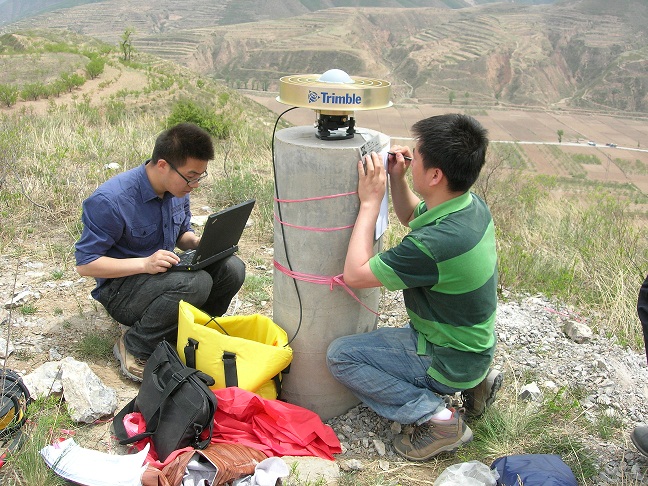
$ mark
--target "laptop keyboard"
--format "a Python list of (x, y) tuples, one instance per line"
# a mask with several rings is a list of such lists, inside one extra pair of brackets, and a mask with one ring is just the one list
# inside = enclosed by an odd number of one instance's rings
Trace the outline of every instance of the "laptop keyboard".
[(189, 265), (193, 263), (194, 253), (195, 255), (195, 250), (189, 250), (177, 255), (181, 258), (178, 264), (181, 265)]

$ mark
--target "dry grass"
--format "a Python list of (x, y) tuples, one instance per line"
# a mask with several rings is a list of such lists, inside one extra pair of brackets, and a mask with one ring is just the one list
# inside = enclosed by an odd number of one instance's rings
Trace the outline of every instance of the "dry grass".
[[(81, 203), (98, 185), (115, 173), (105, 165), (117, 162), (123, 171), (146, 160), (173, 102), (160, 91), (158, 101), (143, 106), (114, 99), (89, 99), (80, 94), (69, 105), (52, 102), (48, 113), (36, 114), (17, 106), (0, 116), (0, 254), (29, 253), (67, 270), (73, 266), (73, 245), (80, 232), (79, 220)], [(492, 159), (493, 170), (486, 170), (478, 188), (490, 203), (498, 230), (501, 285), (512, 290), (528, 290), (557, 296), (594, 316), (601, 329), (638, 349), (640, 340), (634, 307), (643, 264), (648, 261), (647, 244), (624, 200), (613, 192), (589, 198), (585, 202), (567, 197), (558, 200), (548, 197), (552, 179), (529, 177), (521, 171), (511, 171)], [(218, 144), (218, 156), (205, 189), (197, 193), (195, 201), (215, 208), (227, 204), (229, 197), (253, 194), (258, 201), (253, 218), (262, 223), (254, 226), (256, 240), (269, 246), (272, 221), (272, 182), (270, 140), (273, 117), (245, 104), (233, 92), (225, 109), (236, 123), (230, 139)], [(495, 410), (481, 421), (487, 441), (467, 447), (465, 453), (483, 459), (540, 446), (534, 440), (554, 440), (567, 424), (556, 421), (556, 408), (571, 403), (562, 397), (529, 414), (528, 406), (510, 397), (511, 406)], [(400, 471), (397, 465), (389, 474), (373, 463), (365, 474), (348, 480), (347, 484), (394, 485)], [(186, 95), (202, 102), (215, 101), (223, 88), (208, 83), (202, 88), (185, 83)], [(559, 443), (584, 478), (589, 474), (587, 459), (577, 443)], [(433, 478), (455, 459), (408, 466), (422, 470), (416, 476)], [(384, 241), (386, 248), (398, 243), (407, 230), (393, 220)], [(250, 290), (260, 302), (266, 299), (271, 284), (266, 280), (249, 281)], [(412, 477), (410, 484), (428, 484)]]

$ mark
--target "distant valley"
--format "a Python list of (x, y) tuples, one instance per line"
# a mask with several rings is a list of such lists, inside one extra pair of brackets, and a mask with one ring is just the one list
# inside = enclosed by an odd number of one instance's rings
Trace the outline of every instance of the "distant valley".
[(89, 3), (53, 11), (3, 27), (4, 32), (32, 27), (67, 29), (115, 44), (126, 28), (132, 28), (134, 49), (170, 59), (232, 87), (274, 92), (280, 76), (297, 73), (320, 73), (331, 68), (340, 68), (353, 75), (379, 78), (393, 82), (395, 101), (489, 107), (562, 109), (642, 115), (648, 113), (648, 8), (644, 0), (623, 0), (611, 3), (601, 0), (508, 3), (474, 2), (375, 1), (376, 7), (335, 7), (368, 2), (262, 1), (139, 1), (111, 0), (99, 3)]
[[(187, 2), (188, 11), (198, 6), (198, 11), (209, 11), (211, 15), (202, 19), (195, 17), (192, 21), (198, 25), (208, 21), (210, 25), (223, 25), (289, 17), (336, 7), (375, 7), (410, 8), (427, 7), (450, 8), (456, 9), (491, 3), (495, 3), (500, 0), (273, 0), (212, 0), (208, 2), (194, 1)], [(0, 26), (46, 13), (99, 2), (102, 0), (0, 0)], [(152, 4), (154, 10), (163, 12), (168, 11), (184, 10), (185, 6), (169, 0), (161, 0)], [(509, 0), (509, 4), (530, 5), (554, 3), (555, 0)], [(146, 11), (146, 2), (139, 2), (135, 5), (124, 4), (126, 8), (131, 7), (134, 13), (139, 12), (138, 7), (143, 5)], [(122, 7), (116, 2), (109, 2), (108, 11), (113, 7)]]

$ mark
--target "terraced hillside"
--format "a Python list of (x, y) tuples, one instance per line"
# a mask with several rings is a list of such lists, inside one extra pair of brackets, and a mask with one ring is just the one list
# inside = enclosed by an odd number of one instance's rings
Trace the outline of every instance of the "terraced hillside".
[[(234, 24), (289, 17), (315, 11), (338, 7), (392, 7), (396, 8), (407, 7), (411, 8), (420, 7), (463, 8), (480, 4), (496, 2), (500, 0), (273, 0), (211, 0), (205, 3), (213, 4), (217, 2), (222, 11), (222, 16), (207, 18), (214, 23), (223, 24)], [(23, 19), (27, 19), (46, 12), (97, 2), (102, 0), (0, 0), (0, 25), (12, 23)], [(520, 4), (542, 4), (553, 3), (555, 0), (509, 0), (509, 3)], [(175, 5), (169, 2), (160, 1), (155, 3), (163, 10), (169, 8), (173, 10), (178, 6), (182, 11), (183, 5)], [(132, 6), (134, 12), (143, 2), (138, 2)], [(193, 0), (188, 2), (191, 7), (201, 2)], [(114, 3), (110, 2), (107, 6), (110, 11)]]
[[(134, 28), (134, 49), (178, 62), (200, 73), (225, 81), (231, 87), (273, 91), (282, 75), (298, 73), (317, 73), (335, 67), (356, 75), (378, 77), (391, 81), (395, 87), (395, 100), (408, 99), (424, 103), (449, 105), (574, 108), (607, 112), (648, 113), (648, 8), (643, 0), (621, 0), (613, 4), (599, 0), (566, 1), (543, 5), (491, 4), (466, 8), (334, 8), (312, 11), (337, 2), (232, 0), (173, 2), (169, 0), (133, 3), (126, 0), (112, 0), (98, 4), (88, 4), (39, 16), (28, 24), (75, 30), (115, 44), (126, 28)], [(400, 2), (385, 1), (376, 3), (394, 6)], [(26, 23), (16, 23), (11, 28), (25, 27)], [(444, 7), (454, 2), (437, 2)]]

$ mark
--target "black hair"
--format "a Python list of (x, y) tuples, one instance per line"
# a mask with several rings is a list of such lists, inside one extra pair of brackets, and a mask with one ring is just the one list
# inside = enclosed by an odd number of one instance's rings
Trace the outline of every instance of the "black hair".
[(186, 122), (182, 122), (164, 131), (157, 137), (152, 155), (152, 159), (155, 164), (160, 158), (170, 162), (177, 167), (181, 167), (185, 165), (188, 158), (194, 158), (203, 161), (214, 160), (214, 148), (210, 134), (195, 124)]
[(459, 114), (445, 114), (420, 120), (412, 126), (412, 131), (418, 140), (417, 149), (420, 153), (425, 169), (436, 168), (441, 170), (448, 181), (449, 190), (455, 192), (467, 192), (477, 179), (484, 164), (488, 145), (487, 130), (476, 120), (470, 116)]

